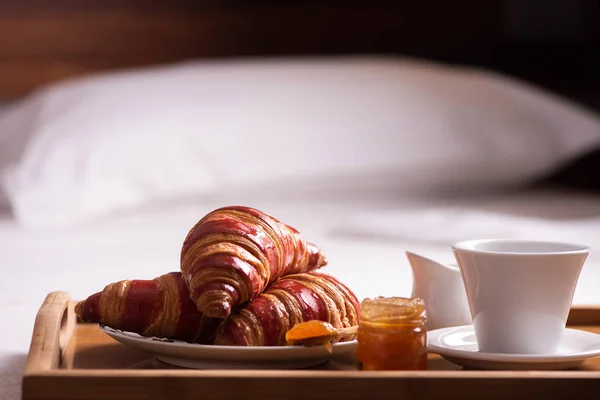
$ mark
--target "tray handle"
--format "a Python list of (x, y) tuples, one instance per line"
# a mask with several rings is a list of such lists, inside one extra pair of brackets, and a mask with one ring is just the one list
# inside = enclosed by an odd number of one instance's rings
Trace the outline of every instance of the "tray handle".
[(59, 368), (67, 345), (74, 330), (76, 321), (74, 310), (74, 305), (70, 300), (70, 296), (68, 292), (56, 291), (48, 294), (38, 312), (35, 321), (31, 343), (24, 373), (25, 375), (38, 372)]

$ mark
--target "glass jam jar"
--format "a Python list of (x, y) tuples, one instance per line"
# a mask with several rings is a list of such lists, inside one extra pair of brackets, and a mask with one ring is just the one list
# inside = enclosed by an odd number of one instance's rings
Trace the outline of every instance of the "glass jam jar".
[(424, 301), (419, 298), (384, 297), (363, 300), (361, 304), (360, 319), (357, 336), (358, 345), (357, 354), (360, 369), (367, 370), (427, 370), (427, 331), (425, 327), (426, 317)]

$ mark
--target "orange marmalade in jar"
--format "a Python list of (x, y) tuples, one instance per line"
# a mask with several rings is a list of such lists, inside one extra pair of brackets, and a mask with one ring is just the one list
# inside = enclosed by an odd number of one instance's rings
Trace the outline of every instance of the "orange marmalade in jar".
[(427, 331), (424, 325), (426, 320), (425, 306), (423, 300), (398, 297), (378, 297), (363, 300), (361, 304), (360, 319), (357, 336), (358, 345), (357, 356), (361, 370), (427, 370)]

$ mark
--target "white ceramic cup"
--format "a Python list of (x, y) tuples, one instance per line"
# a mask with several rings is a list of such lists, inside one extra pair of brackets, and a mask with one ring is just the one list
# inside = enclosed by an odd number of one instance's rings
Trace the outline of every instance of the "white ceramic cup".
[(515, 354), (550, 354), (556, 352), (564, 330), (580, 273), (590, 250), (588, 246), (566, 243), (542, 241), (497, 239), (484, 240), (472, 240), (455, 243), (452, 248), (463, 278), (479, 350), (485, 352)]

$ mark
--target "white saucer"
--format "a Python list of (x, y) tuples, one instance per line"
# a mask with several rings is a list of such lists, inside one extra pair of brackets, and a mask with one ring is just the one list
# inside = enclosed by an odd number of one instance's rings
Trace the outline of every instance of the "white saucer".
[(587, 359), (600, 355), (600, 335), (582, 330), (565, 329), (558, 352), (553, 354), (535, 355), (527, 355), (492, 353), (479, 353), (473, 325), (462, 326), (439, 329), (428, 332), (428, 351), (440, 355), (447, 360), (453, 363), (464, 367), (476, 369), (511, 370), (552, 370), (577, 368)]
[(179, 341), (156, 338), (144, 337), (134, 333), (114, 329), (107, 326), (99, 325), (104, 332), (121, 343), (131, 347), (151, 353), (159, 360), (165, 363), (186, 368), (201, 369), (294, 369), (310, 367), (325, 363), (330, 359), (343, 356), (354, 356), (357, 346), (357, 340), (333, 344), (332, 354), (323, 346), (313, 346), (309, 347), (299, 346), (251, 346), (247, 347), (235, 346), (202, 345)]

